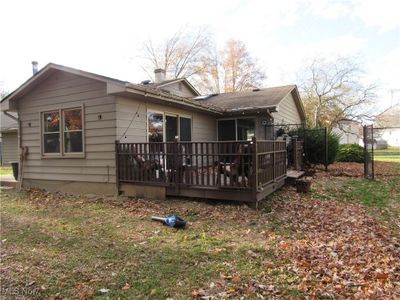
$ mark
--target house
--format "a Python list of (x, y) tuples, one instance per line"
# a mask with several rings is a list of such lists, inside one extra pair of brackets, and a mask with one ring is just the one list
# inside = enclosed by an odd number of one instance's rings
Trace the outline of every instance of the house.
[(18, 117), (14, 114), (7, 115), (3, 112), (0, 112), (0, 158), (1, 166), (10, 166), (10, 163), (18, 161), (18, 123), (16, 119)]
[[(242, 157), (246, 157), (247, 165), (250, 154), (245, 154), (254, 136), (260, 140), (271, 139), (266, 127), (275, 120), (300, 123), (305, 122), (305, 115), (296, 85), (235, 93), (201, 96), (186, 79), (166, 80), (164, 70), (156, 70), (155, 82), (144, 81), (139, 85), (51, 63), (30, 78), (2, 101), (2, 110), (19, 113), (21, 145), (25, 150), (22, 181), (25, 187), (34, 186), (63, 192), (113, 194), (118, 191), (127, 194), (163, 197), (170, 186), (172, 163), (171, 152), (183, 158), (181, 151), (185, 147), (185, 155), (190, 157), (186, 166), (196, 166), (196, 175), (201, 159), (203, 171), (208, 170), (214, 165), (214, 161), (206, 165), (203, 160), (221, 159), (231, 147), (223, 165), (219, 163), (219, 168), (226, 174), (239, 154), (242, 174), (237, 173), (235, 178), (251, 177)], [(265, 158), (260, 157), (266, 172), (251, 172), (255, 178), (265, 178), (273, 190), (280, 186), (286, 174), (286, 149), (274, 144), (263, 144)], [(154, 179), (145, 181), (132, 178), (135, 174), (123, 174), (140, 167), (139, 173), (144, 172)], [(268, 176), (277, 176), (278, 172), (266, 168), (267, 164), (276, 163), (279, 155), (281, 164), (279, 182), (274, 177), (270, 180)], [(217, 146), (219, 153), (206, 153), (216, 141), (230, 141), (231, 145)], [(185, 144), (174, 152), (170, 146), (176, 139)], [(212, 188), (219, 188), (231, 179), (225, 177), (222, 181), (218, 179)], [(163, 182), (157, 181), (168, 168), (169, 174)], [(195, 147), (199, 147), (200, 143), (209, 143), (197, 153)], [(155, 155), (155, 145), (165, 147)], [(158, 169), (149, 163), (158, 159)], [(270, 150), (280, 152), (276, 156), (268, 154)], [(242, 141), (243, 145), (233, 144), (232, 141)], [(229, 192), (235, 197), (235, 192)], [(221, 195), (216, 193), (214, 198)]]
[(339, 143), (342, 144), (362, 144), (362, 124), (359, 122), (355, 120), (347, 119), (342, 119), (338, 121), (338, 125), (337, 127), (333, 129), (333, 132), (339, 135), (340, 138)]

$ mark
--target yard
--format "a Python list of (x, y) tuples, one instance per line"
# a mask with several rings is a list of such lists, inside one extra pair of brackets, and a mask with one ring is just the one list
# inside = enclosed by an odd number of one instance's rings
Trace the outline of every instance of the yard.
[[(259, 210), (237, 203), (178, 200), (157, 201), (124, 199), (105, 199), (90, 195), (79, 197), (47, 193), (34, 189), (20, 194), (8, 191), (1, 194), (1, 282), (3, 295), (30, 293), (35, 297), (57, 299), (69, 298), (184, 299), (191, 298), (214, 299), (237, 298), (302, 298), (308, 296), (322, 298), (400, 298), (400, 178), (396, 176), (378, 177), (377, 181), (362, 180), (363, 164), (342, 163), (330, 167), (329, 173), (317, 172), (311, 193), (298, 195), (292, 187), (286, 187), (263, 202)], [(175, 230), (149, 220), (151, 215), (178, 214), (190, 222), (186, 230)], [(397, 164), (378, 162), (377, 169), (396, 173)]]
[(386, 149), (382, 150), (374, 150), (374, 158), (376, 161), (380, 161), (395, 162), (400, 163), (400, 147), (390, 146)]

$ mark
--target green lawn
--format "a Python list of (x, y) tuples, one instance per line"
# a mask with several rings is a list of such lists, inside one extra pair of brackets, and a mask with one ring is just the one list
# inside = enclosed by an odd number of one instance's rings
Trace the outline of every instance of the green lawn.
[(0, 167), (0, 175), (12, 175), (13, 173), (12, 168), (6, 167)]
[[(1, 193), (1, 238), (2, 258), (0, 265), (2, 287), (29, 288), (38, 291), (38, 298), (159, 299), (185, 299), (213, 295), (218, 299), (233, 298), (259, 299), (258, 294), (270, 299), (315, 297), (320, 298), (352, 298), (358, 289), (345, 284), (350, 281), (357, 282), (362, 277), (369, 289), (389, 298), (394, 295), (393, 284), (400, 279), (391, 273), (378, 276), (387, 278), (385, 287), (380, 286), (380, 279), (365, 273), (372, 268), (388, 270), (396, 266), (389, 237), (399, 235), (399, 231), (391, 232), (381, 225), (399, 220), (399, 177), (377, 182), (343, 177), (322, 177), (314, 181), (312, 193), (299, 196), (291, 186), (276, 193), (257, 210), (244, 205), (230, 203), (200, 202), (185, 200), (152, 201), (146, 200), (108, 200), (69, 196), (32, 191), (19, 194), (11, 191)], [(178, 214), (190, 222), (186, 230), (175, 230), (150, 220), (150, 215)], [(342, 261), (342, 265), (335, 265), (336, 273), (330, 272), (335, 261), (332, 248)], [(372, 247), (352, 255), (354, 244)], [(386, 256), (385, 260), (373, 260), (381, 254)], [(382, 235), (389, 240), (379, 240)], [(355, 256), (360, 261), (352, 261)], [(374, 212), (372, 221), (370, 212)]]
[(377, 161), (396, 162), (399, 162), (400, 164), (400, 147), (396, 147), (392, 146), (386, 149), (382, 150), (374, 150), (374, 159)]

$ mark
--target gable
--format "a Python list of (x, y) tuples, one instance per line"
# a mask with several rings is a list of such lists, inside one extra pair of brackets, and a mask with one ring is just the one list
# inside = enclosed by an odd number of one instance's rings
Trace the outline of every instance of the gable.
[(300, 124), (302, 123), (304, 119), (302, 115), (302, 111), (299, 105), (295, 99), (296, 96), (293, 95), (293, 93), (289, 93), (279, 104), (277, 112), (271, 113), (274, 118), (274, 123), (277, 124)]
[(184, 82), (186, 81), (179, 81), (177, 82), (173, 82), (158, 88), (163, 90), (168, 91), (178, 96), (191, 98), (199, 95), (192, 90), (194, 89), (189, 88), (189, 86)]

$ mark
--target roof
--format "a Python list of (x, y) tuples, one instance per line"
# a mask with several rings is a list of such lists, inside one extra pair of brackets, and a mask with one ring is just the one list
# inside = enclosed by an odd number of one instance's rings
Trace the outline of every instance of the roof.
[[(85, 77), (104, 82), (106, 83), (109, 94), (139, 94), (147, 97), (159, 99), (178, 105), (188, 106), (194, 109), (205, 111), (211, 113), (218, 114), (222, 113), (221, 109), (203, 104), (191, 99), (171, 94), (155, 87), (140, 84), (136, 84), (97, 74), (81, 70), (52, 63), (49, 63), (38, 72), (32, 76), (13, 92), (5, 97), (1, 102), (2, 104), (2, 110), (7, 111), (9, 109), (11, 101), (24, 95), (41, 82), (50, 76), (55, 71), (62, 71)], [(108, 85), (113, 86), (110, 90)]]
[(255, 89), (246, 91), (226, 93), (211, 95), (208, 97), (197, 97), (198, 101), (204, 104), (217, 106), (228, 112), (242, 111), (249, 110), (272, 109), (277, 108), (284, 98), (291, 93), (293, 95), (303, 120), (305, 119), (304, 110), (296, 85), (287, 85), (285, 86), (273, 87), (261, 89)]
[(291, 85), (231, 93), (225, 93), (203, 97), (188, 98), (176, 95), (167, 91), (163, 91), (160, 87), (173, 83), (182, 81), (192, 86), (185, 78), (181, 78), (170, 80), (157, 84), (135, 84), (117, 79), (88, 72), (73, 68), (51, 63), (49, 63), (38, 72), (27, 80), (17, 89), (2, 100), (1, 110), (8, 111), (11, 107), (12, 101), (21, 97), (56, 71), (62, 71), (104, 82), (107, 84), (107, 90), (108, 94), (116, 95), (133, 96), (139, 95), (149, 99), (160, 101), (209, 113), (219, 115), (226, 113), (239, 113), (247, 111), (276, 111), (281, 101), (290, 93), (294, 96), (301, 118), (305, 120), (304, 110), (300, 98), (296, 85)]
[(185, 78), (174, 78), (176, 79), (165, 80), (162, 82), (158, 83), (154, 83), (144, 84), (147, 86), (158, 88), (160, 88), (177, 83), (181, 82), (185, 84), (195, 95), (200, 95), (200, 94), (194, 86)]
[[(0, 130), (1, 132), (16, 131), (18, 130), (18, 122), (3, 112), (0, 112)], [(13, 114), (14, 117), (17, 117), (15, 116), (17, 115)]]

